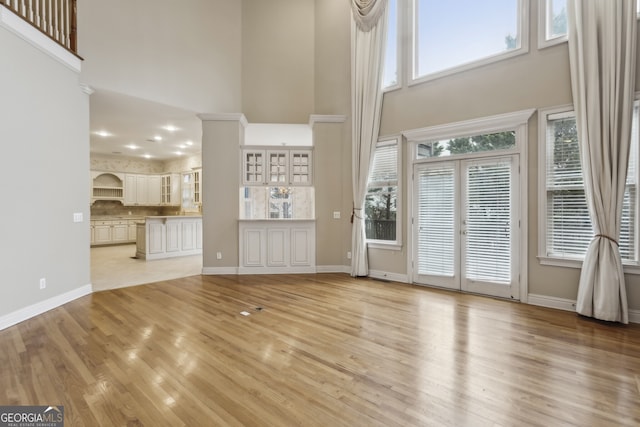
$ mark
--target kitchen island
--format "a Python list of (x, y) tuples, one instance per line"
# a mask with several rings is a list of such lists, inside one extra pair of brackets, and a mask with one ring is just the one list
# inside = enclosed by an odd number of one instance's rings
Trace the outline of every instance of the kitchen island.
[(136, 248), (136, 258), (150, 260), (191, 255), (202, 254), (202, 216), (188, 215), (186, 216), (146, 216), (143, 222), (137, 224)]

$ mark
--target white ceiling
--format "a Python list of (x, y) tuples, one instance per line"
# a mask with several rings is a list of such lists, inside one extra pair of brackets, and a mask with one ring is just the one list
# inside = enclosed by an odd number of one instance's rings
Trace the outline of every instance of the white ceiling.
[[(145, 154), (151, 160), (166, 160), (195, 155), (201, 152), (201, 143), (202, 125), (195, 112), (185, 110), (109, 91), (97, 90), (90, 96), (90, 150), (92, 154), (98, 154), (130, 158), (145, 158)], [(99, 132), (107, 132), (110, 136), (100, 136)], [(172, 131), (168, 130), (169, 125), (177, 129)], [(159, 136), (162, 140), (153, 140)], [(132, 150), (132, 146), (139, 147)]]

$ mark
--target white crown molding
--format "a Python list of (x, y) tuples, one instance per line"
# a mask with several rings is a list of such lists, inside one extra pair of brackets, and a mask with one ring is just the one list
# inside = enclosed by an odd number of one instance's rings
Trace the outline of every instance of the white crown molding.
[(428, 140), (439, 140), (461, 136), (472, 136), (471, 133), (475, 135), (486, 133), (497, 132), (515, 128), (515, 127), (527, 124), (530, 117), (535, 113), (536, 109), (529, 109), (515, 112), (446, 124), (404, 131), (402, 133), (409, 142), (418, 142)]
[(243, 113), (205, 113), (196, 115), (203, 121), (237, 121), (244, 127), (248, 126), (248, 122), (246, 118)]
[(343, 123), (347, 120), (345, 115), (310, 115), (309, 126), (312, 127), (317, 123)]
[(88, 284), (79, 288), (31, 305), (18, 310), (1, 317), (0, 318), (0, 330), (2, 330), (58, 307), (74, 300), (90, 294), (92, 293), (92, 285)]
[(92, 95), (95, 91), (92, 87), (87, 84), (81, 83), (80, 86), (81, 90), (86, 94), (88, 95)]
[(82, 60), (78, 57), (67, 50), (10, 10), (4, 6), (0, 5), (0, 26), (6, 29), (69, 68), (75, 72), (80, 73), (81, 69)]

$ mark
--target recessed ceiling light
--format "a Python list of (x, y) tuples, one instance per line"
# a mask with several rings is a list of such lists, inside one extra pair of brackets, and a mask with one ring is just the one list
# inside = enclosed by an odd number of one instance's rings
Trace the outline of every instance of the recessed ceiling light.
[(108, 137), (112, 135), (112, 134), (104, 130), (100, 130), (93, 133), (95, 134), (102, 137)]
[(150, 159), (152, 156), (149, 154), (144, 154), (143, 157), (147, 159)]
[(177, 147), (181, 149), (182, 149), (182, 150), (186, 148), (187, 146), (183, 144), (181, 144)]
[(153, 140), (156, 141), (162, 141), (163, 138), (161, 136), (157, 135), (153, 137)]
[(180, 129), (175, 126), (171, 125), (168, 125), (162, 128), (170, 132), (174, 132)]
[(126, 145), (125, 147), (130, 149), (133, 150), (139, 149), (140, 147), (134, 144), (128, 144), (130, 145)]
[(193, 141), (189, 141), (191, 140), (187, 141), (186, 140), (186, 144), (189, 146), (192, 146), (193, 145)]
[(175, 154), (179, 156), (182, 156), (184, 153), (181, 151), (176, 151)]

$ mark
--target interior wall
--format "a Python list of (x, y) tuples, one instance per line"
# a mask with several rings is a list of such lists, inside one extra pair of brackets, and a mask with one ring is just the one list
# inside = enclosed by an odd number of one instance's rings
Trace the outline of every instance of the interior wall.
[[(77, 73), (0, 26), (0, 50), (5, 61), (0, 68), (0, 137), (4, 151), (0, 159), (0, 179), (3, 183), (3, 204), (0, 228), (0, 317), (7, 315), (90, 285), (89, 228), (89, 98), (80, 87)], [(73, 223), (73, 213), (83, 213), (84, 222)], [(41, 290), (39, 284), (41, 278), (46, 278), (46, 288)]]
[(81, 79), (91, 86), (198, 112), (241, 112), (241, 2), (236, 0), (191, 0), (187, 2), (164, 0), (78, 0), (78, 53), (85, 59)]
[[(338, 264), (348, 271), (351, 260), (346, 257), (351, 245), (351, 227), (350, 218), (352, 205), (351, 164), (351, 32), (351, 11), (349, 2), (341, 0), (316, 0), (315, 5), (315, 59), (314, 83), (315, 91), (314, 104), (315, 114), (344, 116), (345, 122), (338, 124), (323, 124), (318, 127), (318, 135), (313, 135), (319, 139), (314, 143), (318, 152), (316, 156), (316, 170), (321, 170), (325, 173), (316, 175), (316, 208), (318, 221), (325, 221), (318, 224), (317, 266)], [(341, 216), (339, 220), (333, 219), (332, 211), (339, 211)], [(324, 230), (331, 238), (323, 239), (319, 230)], [(326, 150), (324, 144), (332, 148)], [(326, 220), (325, 215), (332, 215)], [(330, 180), (326, 184), (324, 178)]]
[(307, 123), (314, 107), (314, 0), (242, 0), (242, 111), (250, 123)]
[[(223, 268), (226, 273), (233, 273), (239, 265), (238, 213), (239, 211), (240, 167), (239, 155), (240, 145), (244, 137), (244, 129), (239, 116), (237, 120), (221, 120), (209, 117), (203, 117), (202, 162), (203, 169), (201, 178), (202, 186), (203, 246), (203, 270), (214, 269), (219, 273)], [(217, 259), (217, 252), (221, 253), (222, 259)]]

